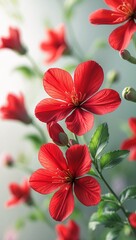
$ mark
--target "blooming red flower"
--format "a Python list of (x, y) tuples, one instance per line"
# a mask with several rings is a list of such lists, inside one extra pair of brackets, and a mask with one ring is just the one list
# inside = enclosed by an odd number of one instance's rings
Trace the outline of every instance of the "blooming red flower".
[(136, 17), (136, 1), (134, 0), (116, 0), (118, 1), (112, 0), (104, 0), (107, 5), (111, 8), (111, 10), (105, 9), (101, 9), (97, 10), (91, 14), (89, 18), (91, 23), (96, 24), (119, 24), (124, 22), (126, 23), (121, 26), (117, 28), (110, 34), (109, 39), (109, 44), (115, 49), (121, 51), (119, 50), (125, 49), (128, 45), (132, 37), (136, 30), (136, 25), (135, 21)]
[(105, 114), (114, 111), (119, 105), (121, 101), (119, 95), (115, 90), (109, 89), (104, 89), (98, 92), (97, 91), (102, 84), (104, 75), (102, 69), (100, 65), (93, 61), (85, 61), (87, 62), (80, 63), (77, 67), (74, 74), (74, 83), (72, 78), (68, 72), (64, 70), (57, 68), (51, 68), (44, 74), (43, 83), (45, 91), (53, 98), (48, 98), (43, 100), (36, 106), (35, 113), (36, 117), (40, 120), (47, 123), (53, 121), (60, 121), (66, 117), (66, 124), (68, 129), (72, 132), (78, 135), (82, 135), (89, 131), (93, 127), (94, 117), (92, 113), (99, 114)]
[(136, 228), (136, 213), (132, 213), (128, 216), (130, 217), (128, 218), (130, 223), (132, 227)]
[(26, 124), (30, 124), (32, 121), (32, 120), (28, 114), (26, 109), (24, 101), (24, 97), (23, 94), (21, 94), (18, 96), (17, 96), (14, 94), (11, 93), (7, 95), (7, 100), (6, 104), (0, 107), (0, 116), (2, 119), (17, 120), (18, 120)]
[(56, 225), (56, 229), (58, 236), (57, 240), (79, 240), (80, 238), (80, 229), (76, 222), (72, 220), (69, 220), (66, 225), (62, 224), (58, 224)]
[(29, 182), (26, 180), (24, 180), (22, 184), (23, 185), (20, 185), (16, 183), (12, 183), (9, 185), (9, 189), (12, 195), (11, 199), (6, 202), (6, 206), (9, 207), (10, 207), (17, 204), (21, 203), (25, 203), (29, 204), (31, 203), (30, 190)]
[(89, 176), (82, 176), (90, 170), (91, 164), (91, 160), (89, 152), (87, 146), (83, 145), (74, 145), (69, 148), (66, 152), (66, 158), (64, 158), (63, 154), (57, 145), (52, 143), (48, 143), (41, 146), (39, 153), (39, 160), (42, 165), (46, 169), (39, 169), (33, 173), (30, 179), (30, 186), (36, 191), (42, 194), (48, 194), (56, 190), (57, 191), (53, 196), (50, 202), (49, 209), (50, 214), (52, 218), (58, 221), (61, 221), (65, 219), (73, 212), (74, 206), (74, 202), (73, 189), (76, 196), (81, 203), (87, 206), (90, 206), (98, 204), (100, 200), (100, 186), (98, 182), (93, 177)]
[(128, 150), (130, 150), (129, 159), (130, 160), (135, 160), (136, 162), (136, 118), (130, 118), (128, 122), (129, 122), (129, 125), (131, 129), (133, 134), (132, 137), (129, 138), (123, 141), (121, 145), (121, 149)]
[(63, 54), (68, 51), (68, 47), (66, 42), (65, 39), (65, 28), (64, 24), (62, 24), (57, 27), (58, 28), (52, 29), (47, 29), (46, 31), (46, 35), (44, 40), (40, 45), (41, 51), (42, 49), (45, 53), (46, 54), (45, 63), (51, 64), (52, 63), (59, 59), (62, 55)]
[(68, 140), (69, 142), (68, 138), (67, 134), (66, 134), (61, 126), (56, 122), (51, 122), (47, 124), (47, 127), (49, 134), (55, 144), (56, 143), (58, 145), (63, 146), (67, 146), (68, 144)]
[(20, 33), (18, 29), (17, 28), (9, 27), (9, 36), (7, 37), (1, 37), (0, 40), (0, 48), (3, 49), (1, 48), (6, 48), (11, 49), (21, 54), (25, 54), (26, 52), (26, 50), (22, 44), (20, 38)]

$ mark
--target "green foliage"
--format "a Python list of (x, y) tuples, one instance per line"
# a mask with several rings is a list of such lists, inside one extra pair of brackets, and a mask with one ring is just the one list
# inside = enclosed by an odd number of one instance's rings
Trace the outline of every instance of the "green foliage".
[(22, 229), (25, 225), (26, 221), (25, 223), (25, 219), (21, 218), (17, 220), (15, 224), (15, 228), (18, 230)]
[(123, 227), (123, 223), (120, 217), (117, 213), (111, 212), (97, 212), (93, 214), (90, 219), (89, 226), (90, 229), (95, 230), (95, 229), (98, 224), (102, 224), (106, 227), (110, 228), (114, 228), (116, 225), (116, 228), (120, 228), (120, 229)]
[(16, 71), (20, 72), (24, 77), (28, 79), (33, 79), (31, 78), (35, 77), (35, 73), (32, 68), (31, 68), (27, 66), (23, 65), (24, 66), (19, 66), (14, 69)]
[(76, 6), (84, 1), (85, 0), (65, 0), (64, 7), (64, 17), (65, 15), (66, 19), (70, 20), (68, 19), (72, 19), (70, 18), (72, 17)]
[(28, 215), (28, 219), (32, 221), (44, 220), (45, 218), (42, 212), (37, 210), (38, 209), (35, 210)]
[(100, 159), (100, 163), (101, 169), (105, 169), (113, 167), (121, 162), (126, 156), (129, 152), (130, 151), (124, 150), (116, 150), (118, 151), (109, 152), (103, 155)]
[(122, 191), (122, 193), (120, 195), (120, 200), (122, 204), (123, 202), (129, 199), (136, 199), (136, 186), (130, 186), (128, 187)]
[(33, 145), (36, 149), (39, 149), (43, 143), (42, 139), (38, 136), (40, 135), (34, 134), (27, 134), (26, 136), (25, 134), (25, 139), (29, 140)]
[(99, 125), (94, 134), (92, 138), (91, 139), (89, 146), (90, 152), (93, 158), (94, 158), (104, 149), (108, 142), (109, 138), (108, 128), (107, 123), (102, 123), (104, 124)]
[(98, 210), (99, 214), (100, 214), (104, 212), (111, 212), (115, 211), (114, 212), (118, 211), (120, 207), (119, 203), (114, 195), (110, 193), (109, 193), (102, 195), (102, 196), (100, 204), (99, 202)]
[(108, 233), (106, 237), (106, 240), (115, 240), (119, 237), (119, 233), (121, 229), (120, 228), (119, 226), (118, 228), (114, 228), (110, 231)]

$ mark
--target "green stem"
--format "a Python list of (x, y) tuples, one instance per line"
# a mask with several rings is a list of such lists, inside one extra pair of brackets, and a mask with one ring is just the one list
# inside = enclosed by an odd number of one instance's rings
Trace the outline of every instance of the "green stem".
[(37, 76), (42, 79), (43, 78), (43, 74), (36, 63), (35, 62), (33, 58), (27, 53), (25, 55), (29, 61), (30, 61)]
[(78, 138), (76, 134), (74, 134), (75, 139), (78, 144), (79, 144), (79, 142)]
[(42, 210), (39, 206), (40, 205), (37, 205), (33, 200), (32, 202), (32, 206), (39, 212), (40, 216), (40, 220), (44, 221), (51, 229), (53, 227), (51, 223), (47, 218), (45, 214), (44, 214)]
[(36, 122), (32, 121), (32, 125), (37, 129), (41, 136), (43, 143), (47, 142), (46, 141), (46, 138), (43, 132), (43, 131)]

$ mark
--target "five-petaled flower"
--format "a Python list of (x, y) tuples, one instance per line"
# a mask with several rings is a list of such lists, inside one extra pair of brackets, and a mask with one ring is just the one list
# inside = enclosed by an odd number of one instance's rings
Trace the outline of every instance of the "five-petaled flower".
[(65, 39), (65, 28), (64, 24), (60, 24), (62, 25), (57, 26), (57, 28), (53, 29), (47, 29), (45, 33), (46, 33), (45, 38), (43, 42), (41, 42), (40, 47), (45, 53), (45, 63), (51, 64), (52, 63), (59, 59), (61, 56), (67, 52), (68, 52), (68, 46)]
[(136, 1), (134, 0), (117, 0), (119, 1), (111, 0), (104, 0), (106, 4), (110, 7), (111, 7), (111, 10), (105, 9), (101, 9), (97, 10), (90, 15), (89, 19), (91, 23), (96, 24), (119, 24), (124, 22), (126, 23), (121, 26), (120, 26), (114, 30), (113, 31), (110, 35), (109, 38), (109, 44), (115, 49), (121, 51), (119, 50), (125, 49), (128, 45), (132, 37), (136, 30), (136, 22), (135, 24), (136, 16)]
[(99, 115), (108, 113), (114, 111), (119, 105), (121, 101), (119, 95), (115, 90), (109, 89), (104, 89), (97, 92), (102, 84), (104, 76), (103, 70), (100, 65), (93, 61), (85, 61), (87, 62), (80, 63), (77, 67), (74, 74), (74, 83), (71, 76), (67, 71), (57, 68), (52, 68), (47, 71), (44, 75), (43, 81), (44, 89), (52, 98), (48, 98), (43, 100), (36, 106), (35, 113), (36, 117), (40, 120), (44, 122), (48, 123), (52, 121), (59, 121), (66, 118), (66, 124), (68, 129), (72, 132), (78, 135), (82, 135), (89, 131), (93, 126), (94, 121), (94, 117), (92, 113), (99, 114)]
[(10, 207), (21, 203), (32, 204), (31, 194), (30, 190), (31, 191), (28, 180), (25, 179), (21, 185), (18, 184), (13, 182), (14, 183), (10, 183), (9, 188), (10, 191), (12, 195), (11, 199), (6, 202), (5, 205), (8, 207)]
[(83, 176), (90, 170), (91, 166), (91, 160), (90, 155), (88, 149), (86, 145), (81, 145), (77, 144), (70, 147), (66, 152), (66, 158), (64, 157), (62, 152), (56, 144), (52, 143), (48, 143), (41, 146), (39, 153), (39, 160), (44, 168), (39, 169), (32, 174), (30, 178), (30, 186), (36, 191), (42, 194), (47, 194), (51, 193), (55, 190), (57, 190), (53, 196), (50, 202), (49, 209), (50, 214), (55, 221), (60, 221), (64, 220), (73, 212), (74, 208), (74, 202), (73, 189), (76, 196), (80, 202), (86, 206), (90, 206), (98, 204), (100, 200), (100, 186), (96, 179), (90, 176)]
[(79, 240), (80, 238), (80, 228), (75, 221), (71, 220), (70, 220), (66, 223), (68, 224), (63, 225), (65, 224), (57, 224), (56, 227), (56, 231), (58, 235), (57, 240)]
[(130, 223), (132, 227), (136, 228), (136, 213), (134, 212), (130, 214), (128, 218)]
[(18, 96), (12, 93), (9, 93), (7, 96), (7, 101), (4, 105), (0, 107), (0, 117), (1, 119), (12, 120), (17, 120), (22, 122), (26, 124), (28, 124), (32, 123), (32, 120), (30, 116), (29, 116), (25, 106), (24, 99), (24, 97), (22, 93)]
[(11, 49), (19, 53), (20, 54), (24, 54), (26, 53), (26, 49), (25, 48), (21, 42), (20, 37), (20, 33), (18, 29), (17, 28), (9, 27), (9, 36), (7, 37), (1, 37), (0, 40), (0, 49), (2, 49), (6, 48)]
[(123, 141), (121, 145), (121, 149), (128, 150), (130, 150), (129, 159), (129, 160), (133, 160), (131, 161), (135, 160), (136, 162), (136, 118), (130, 118), (128, 121), (130, 127), (132, 131), (133, 135), (129, 138)]

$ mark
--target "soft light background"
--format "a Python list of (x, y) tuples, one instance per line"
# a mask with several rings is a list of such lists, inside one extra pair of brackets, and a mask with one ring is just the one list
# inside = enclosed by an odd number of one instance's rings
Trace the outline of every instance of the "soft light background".
[[(0, 0), (0, 36), (4, 36), (8, 34), (8, 26), (18, 26), (21, 32), (22, 41), (27, 47), (30, 54), (43, 72), (47, 70), (50, 66), (45, 66), (43, 62), (44, 60), (44, 55), (39, 48), (39, 44), (44, 38), (44, 30), (47, 23), (54, 27), (64, 21), (62, 9), (63, 9), (64, 0), (28, 0)], [(42, 80), (35, 77), (34, 79), (26, 79), (14, 70), (17, 66), (26, 64), (31, 66), (31, 63), (24, 57), (19, 56), (11, 50), (0, 50), (0, 104), (5, 103), (5, 98), (8, 92), (23, 92), (25, 96), (28, 110), (33, 116), (35, 106), (41, 99), (45, 97), (45, 93), (42, 86)], [(106, 41), (113, 26), (95, 26), (90, 24), (88, 20), (89, 14), (94, 10), (105, 6), (102, 0), (93, 1), (87, 0), (76, 6), (72, 20), (67, 26), (67, 38), (70, 45), (76, 49), (76, 44), (72, 35), (72, 29), (81, 48), (87, 54), (89, 49), (94, 46), (94, 41), (102, 39)], [(37, 158), (37, 153), (33, 151), (33, 148), (30, 143), (24, 140), (23, 134), (36, 131), (31, 127), (27, 127), (20, 123), (12, 121), (0, 121), (0, 156), (4, 153), (10, 153), (15, 160), (19, 154), (25, 154), (30, 162), (31, 169), (36, 169), (39, 165)], [(9, 199), (10, 195), (8, 189), (8, 183), (16, 181), (21, 183), (24, 176), (24, 172), (20, 170), (13, 170), (2, 167), (0, 169), (0, 239), (3, 239), (5, 232), (12, 227), (17, 219), (26, 215), (30, 208), (21, 205), (8, 209), (4, 208), (4, 203)], [(120, 73), (120, 81), (112, 86), (121, 94), (122, 90), (127, 86), (131, 86), (136, 88), (135, 77), (136, 71), (135, 66), (122, 60), (119, 56), (118, 52), (112, 49), (108, 45), (105, 49), (97, 51), (92, 58), (90, 53), (90, 59), (96, 60), (103, 68), (106, 75), (109, 70), (114, 69)], [(122, 103), (118, 110), (110, 114), (95, 119), (101, 122), (107, 122), (109, 126), (110, 138), (109, 150), (119, 149), (120, 143), (127, 135), (123, 130), (123, 126), (126, 124), (129, 117), (136, 117), (136, 104), (122, 100)], [(128, 182), (134, 185), (136, 181), (135, 172), (136, 163), (126, 161), (114, 170), (106, 174), (108, 178), (110, 174), (110, 179), (113, 186), (116, 191), (120, 191)], [(55, 239), (55, 231), (47, 227), (41, 222), (27, 222), (25, 227), (19, 232), (19, 240), (45, 240)], [(63, 68), (68, 64), (75, 61), (71, 57), (63, 58), (52, 65)], [(39, 202), (44, 200), (44, 196), (40, 196), (33, 192), (36, 198)], [(38, 122), (41, 127), (45, 130), (44, 124)], [(89, 139), (93, 131), (86, 135)], [(134, 203), (132, 203), (130, 208), (134, 209)], [(133, 45), (129, 50), (134, 51)], [(88, 209), (83, 208), (84, 211), (88, 212)], [(89, 209), (91, 214), (94, 209)], [(82, 232), (82, 236), (86, 233)]]

